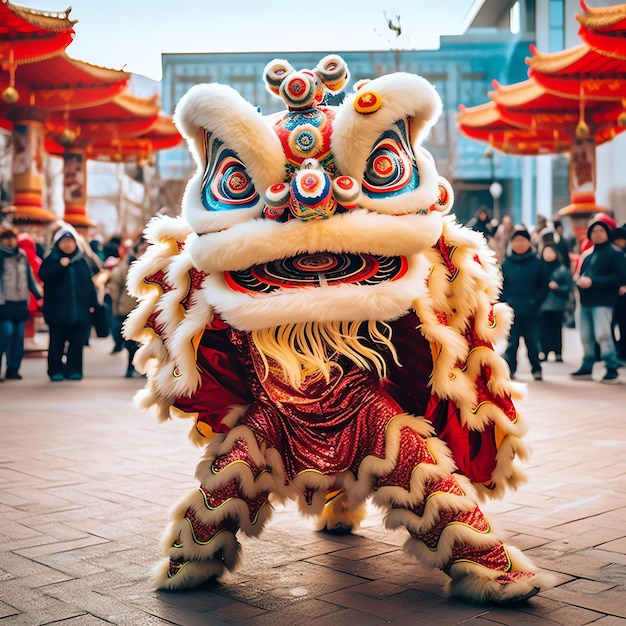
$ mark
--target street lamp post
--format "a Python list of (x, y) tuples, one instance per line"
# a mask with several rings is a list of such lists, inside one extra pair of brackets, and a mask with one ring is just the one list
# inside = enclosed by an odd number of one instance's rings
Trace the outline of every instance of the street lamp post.
[(488, 145), (483, 156), (489, 160), (490, 170), (490, 175), (492, 182), (488, 189), (493, 201), (493, 218), (499, 222), (500, 217), (499, 214), (500, 213), (499, 200), (503, 192), (503, 188), (501, 184), (495, 180), (495, 155), (490, 145)]
[(495, 220), (499, 222), (500, 218), (499, 213), (500, 213), (499, 206), (499, 200), (502, 194), (503, 190), (502, 185), (498, 182), (494, 180), (489, 187), (489, 193), (491, 194), (493, 201), (493, 216)]

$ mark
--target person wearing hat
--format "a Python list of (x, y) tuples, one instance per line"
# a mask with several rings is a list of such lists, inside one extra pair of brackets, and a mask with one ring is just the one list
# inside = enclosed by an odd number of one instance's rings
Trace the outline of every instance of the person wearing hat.
[(541, 306), (548, 293), (548, 270), (546, 265), (538, 256), (531, 242), (531, 235), (524, 226), (515, 226), (510, 238), (510, 250), (502, 264), (503, 286), (501, 300), (509, 304), (514, 311), (514, 319), (510, 331), (509, 340), (504, 357), (509, 366), (511, 378), (515, 377), (518, 364), (517, 356), (520, 339), (524, 339), (533, 377), (537, 381), (542, 380), (542, 370), (539, 355), (541, 324)]
[(28, 259), (26, 255), (19, 246), (17, 232), (12, 228), (0, 228), (0, 369), (3, 357), (6, 353), (6, 379), (18, 380), (22, 378), (19, 372), (24, 352), (25, 323), (30, 314), (28, 306), (31, 293), (38, 301), (42, 297)]
[(540, 256), (548, 269), (548, 282), (549, 292), (541, 306), (541, 348), (540, 357), (541, 361), (547, 361), (550, 353), (554, 353), (556, 362), (562, 362), (563, 330), (565, 309), (573, 290), (572, 274), (568, 263), (566, 264), (561, 256), (559, 251), (555, 244), (547, 244), (541, 249)]
[(43, 315), (49, 329), (48, 372), (51, 381), (72, 380), (80, 380), (83, 376), (83, 348), (88, 342), (92, 324), (91, 312), (97, 305), (97, 294), (92, 278), (91, 266), (78, 248), (74, 232), (61, 228), (54, 235), (52, 248), (41, 264), (39, 275), (44, 285)]
[(606, 367), (606, 373), (600, 382), (607, 384), (619, 383), (618, 368), (620, 364), (613, 339), (612, 328), (613, 311), (617, 302), (620, 286), (626, 284), (626, 258), (622, 252), (612, 245), (611, 240), (613, 229), (607, 221), (596, 216), (589, 225), (586, 236), (592, 245), (581, 256), (579, 266), (574, 278), (578, 293), (577, 322), (583, 348), (583, 360), (579, 369), (570, 375), (577, 380), (591, 380), (596, 354), (596, 342), (599, 346), (601, 357)]
[[(626, 283), (620, 285), (618, 299), (614, 310), (613, 321), (614, 339), (616, 346), (617, 354), (618, 358), (622, 363), (626, 362)], [(613, 244), (626, 256), (626, 222), (613, 230), (612, 237)]]

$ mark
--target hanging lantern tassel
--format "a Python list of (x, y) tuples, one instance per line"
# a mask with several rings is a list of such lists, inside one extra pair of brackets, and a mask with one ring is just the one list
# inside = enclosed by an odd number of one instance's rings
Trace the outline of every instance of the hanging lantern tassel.
[(69, 110), (66, 106), (64, 113), (64, 128), (58, 139), (62, 145), (71, 145), (75, 140), (77, 135), (75, 131), (70, 127), (69, 118)]
[(585, 139), (589, 137), (590, 131), (588, 124), (585, 121), (585, 100), (582, 85), (581, 86), (579, 102), (579, 120), (576, 127), (575, 131), (575, 135), (577, 139)]
[(622, 105), (623, 109), (620, 113), (617, 118), (617, 125), (620, 127), (626, 127), (626, 99), (622, 99)]
[(9, 52), (9, 59), (8, 68), (10, 81), (8, 86), (3, 90), (1, 96), (3, 100), (9, 104), (13, 104), (17, 102), (19, 98), (19, 94), (15, 86), (15, 76), (16, 64), (14, 61), (14, 55), (12, 47)]

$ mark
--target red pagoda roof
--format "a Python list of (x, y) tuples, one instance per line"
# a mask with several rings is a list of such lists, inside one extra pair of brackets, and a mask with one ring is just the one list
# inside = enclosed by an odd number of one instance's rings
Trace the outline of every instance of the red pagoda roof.
[(533, 45), (530, 49), (532, 56), (525, 61), (530, 67), (528, 75), (547, 90), (577, 98), (584, 97), (612, 100), (626, 98), (626, 61), (599, 52), (584, 44), (558, 53), (540, 54)]
[(529, 79), (513, 85), (503, 86), (494, 83), (494, 90), (489, 95), (492, 106), (481, 105), (473, 108), (462, 108), (457, 117), (460, 131), (468, 137), (489, 142), (495, 149), (516, 154), (538, 154), (544, 152), (559, 152), (568, 150), (574, 138), (593, 137), (597, 144), (609, 141), (626, 129), (626, 55), (619, 58), (614, 53), (617, 45), (616, 38), (626, 43), (626, 5), (591, 10), (580, 0), (586, 15), (576, 17), (589, 33), (603, 33), (605, 45), (612, 45), (611, 53), (586, 43), (559, 52), (542, 54), (532, 45), (530, 49), (531, 56), (525, 60), (529, 67)]
[[(46, 131), (54, 141), (67, 148), (75, 147), (86, 148), (101, 142), (138, 136), (151, 130), (159, 120), (160, 105), (156, 97), (146, 99), (124, 92), (97, 106), (76, 109), (50, 115), (46, 124)], [(56, 153), (52, 142), (49, 147), (50, 151)]]
[(17, 64), (28, 63), (46, 58), (58, 53), (70, 44), (74, 35), (74, 25), (76, 21), (69, 18), (71, 7), (61, 12), (45, 12), (15, 5), (7, 0), (0, 0), (0, 61), (4, 63), (11, 62)]
[(138, 162), (148, 159), (155, 152), (175, 147), (184, 140), (173, 123), (171, 116), (159, 115), (156, 123), (147, 131), (135, 137), (109, 138), (94, 142), (87, 147), (86, 153), (88, 158), (118, 162)]
[(603, 55), (624, 61), (626, 57), (626, 5), (621, 5), (598, 8), (592, 8), (587, 6), (584, 0), (580, 2), (584, 13), (574, 15), (580, 24), (579, 36), (590, 48), (599, 52)]
[[(576, 129), (581, 117), (581, 104), (578, 99), (549, 92), (534, 80), (530, 79), (507, 87), (494, 84), (496, 88), (490, 95), (492, 102), (472, 108), (462, 108), (457, 116), (458, 127), (464, 135), (470, 138), (489, 142), (495, 148), (505, 153), (522, 154), (557, 153), (569, 150), (576, 133)], [(582, 118), (598, 144), (611, 140), (626, 128), (619, 125), (618, 119), (623, 111), (620, 101), (586, 100)]]
[[(22, 113), (20, 107), (36, 108), (44, 112), (64, 110), (95, 105), (109, 100), (126, 88), (131, 75), (127, 72), (96, 66), (85, 62), (70, 58), (64, 51), (53, 57), (21, 66), (16, 74), (15, 87), (19, 95), (19, 100), (15, 103), (0, 102), (0, 116), (13, 117)], [(10, 72), (0, 72), (0, 91), (10, 85)]]
[(532, 155), (564, 152), (570, 149), (572, 138), (571, 134), (557, 128), (536, 127), (532, 128), (517, 126), (506, 119), (506, 111), (491, 101), (490, 103), (471, 108), (462, 108), (458, 116), (458, 122), (463, 134), (472, 139), (486, 142), (501, 152), (522, 155)]

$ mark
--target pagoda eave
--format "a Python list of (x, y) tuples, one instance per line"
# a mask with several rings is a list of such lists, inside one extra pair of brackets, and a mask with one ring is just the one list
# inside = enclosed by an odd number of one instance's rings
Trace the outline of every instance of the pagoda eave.
[(532, 56), (525, 59), (526, 63), (530, 69), (543, 73), (552, 74), (563, 71), (564, 69), (581, 62), (588, 56), (590, 51), (588, 46), (580, 45), (556, 52), (548, 53), (540, 53), (535, 46), (531, 44), (530, 49)]
[(558, 144), (551, 140), (534, 140), (527, 137), (519, 141), (513, 141), (506, 139), (500, 141), (496, 141), (489, 143), (493, 148), (505, 154), (520, 156), (534, 156), (563, 153), (569, 150), (571, 143)]
[(90, 217), (85, 213), (85, 209), (84, 205), (73, 210), (66, 205), (63, 220), (73, 226), (81, 228), (95, 227), (99, 223)]
[(64, 50), (73, 41), (75, 20), (69, 18), (70, 9), (60, 12), (43, 12), (13, 4), (7, 0), (0, 0), (0, 23), (4, 26), (4, 31), (0, 38), (0, 61), (6, 63), (23, 64), (50, 57)]
[(505, 86), (497, 85), (496, 90), (489, 93), (492, 101), (501, 106), (514, 108), (527, 105), (531, 102), (541, 102), (541, 98), (546, 99), (547, 93), (544, 87), (543, 87), (531, 79), (511, 85)]
[(617, 5), (605, 7), (589, 7), (584, 0), (581, 0), (580, 4), (584, 14), (576, 13), (575, 18), (581, 25), (591, 29), (600, 30), (626, 30), (626, 5)]
[(558, 211), (558, 215), (564, 217), (570, 217), (578, 215), (582, 215), (583, 216), (600, 212), (604, 213), (611, 212), (608, 208), (597, 204), (594, 202), (574, 202), (567, 205)]
[(626, 98), (626, 65), (623, 73), (613, 75), (609, 78), (597, 78), (592, 75), (580, 75), (576, 77), (552, 75), (530, 69), (529, 76), (548, 91), (578, 99), (583, 94), (592, 100), (620, 100)]
[(2, 209), (1, 213), (11, 217), (12, 222), (18, 224), (32, 223), (41, 224), (49, 224), (59, 219), (58, 215), (40, 206), (32, 205), (11, 205)]
[(12, 54), (14, 64), (19, 65), (42, 61), (55, 55), (66, 48), (73, 40), (73, 33), (59, 33), (34, 40), (29, 38), (21, 40), (20, 39), (9, 42), (0, 40), (0, 60), (8, 63)]
[[(34, 62), (20, 67), (15, 76), (15, 85), (21, 102), (27, 102), (46, 111), (65, 110), (96, 105), (108, 101), (122, 93), (127, 86), (131, 75), (126, 72), (96, 66), (70, 58), (64, 51), (55, 56), (38, 62)], [(10, 71), (0, 72), (0, 90), (10, 84)]]
[(55, 112), (71, 110), (77, 110), (101, 105), (106, 103), (114, 96), (120, 93), (126, 88), (126, 84), (109, 85), (76, 88), (70, 89), (70, 99), (64, 98), (58, 91), (42, 90), (35, 89), (31, 92), (35, 97), (36, 105), (48, 112)]
[(596, 8), (587, 6), (585, 1), (581, 0), (580, 4), (584, 13), (575, 15), (575, 19), (579, 22), (580, 26), (578, 34), (582, 41), (601, 55), (626, 61), (626, 4)]
[(582, 28), (578, 31), (581, 37), (589, 47), (599, 54), (604, 56), (626, 61), (626, 41), (623, 37), (617, 37)]
[(498, 110), (493, 102), (489, 102), (484, 104), (469, 108), (463, 107), (460, 110), (457, 114), (457, 119), (460, 124), (471, 126), (484, 126), (496, 124), (500, 121)]

